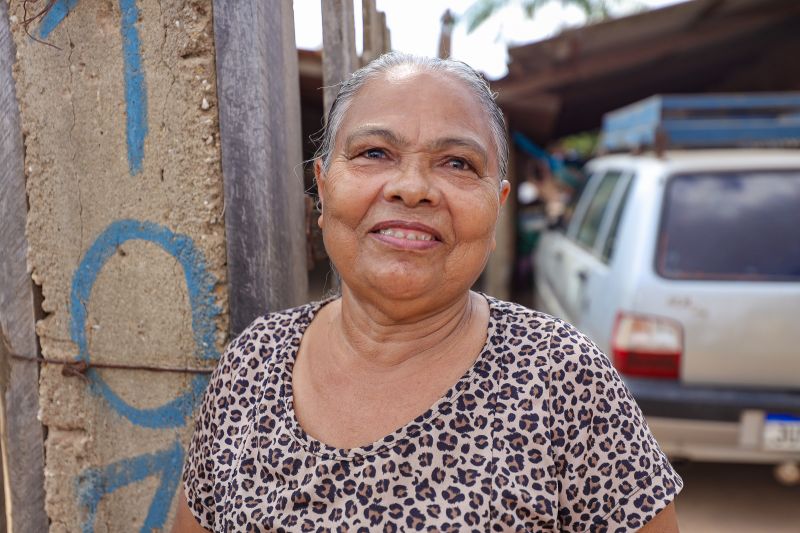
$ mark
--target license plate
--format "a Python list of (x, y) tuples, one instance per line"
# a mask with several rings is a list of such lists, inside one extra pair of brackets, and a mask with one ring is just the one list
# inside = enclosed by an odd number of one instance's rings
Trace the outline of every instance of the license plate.
[(772, 451), (800, 451), (800, 417), (792, 415), (780, 414), (767, 414), (764, 421), (763, 442), (764, 449)]

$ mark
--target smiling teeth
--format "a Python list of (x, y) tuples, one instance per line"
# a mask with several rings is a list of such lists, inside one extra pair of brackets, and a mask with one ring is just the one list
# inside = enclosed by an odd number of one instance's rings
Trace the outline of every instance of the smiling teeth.
[(420, 232), (416, 232), (407, 230), (387, 229), (383, 229), (379, 231), (380, 234), (396, 238), (411, 240), (431, 241), (434, 238), (429, 234)]

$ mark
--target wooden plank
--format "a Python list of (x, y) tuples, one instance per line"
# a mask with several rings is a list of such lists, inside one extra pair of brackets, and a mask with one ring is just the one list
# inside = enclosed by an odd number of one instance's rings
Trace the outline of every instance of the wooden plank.
[(222, 165), (224, 189), (231, 333), (235, 335), (243, 329), (258, 315), (305, 302), (307, 295), (307, 280), (300, 122), (299, 83), (294, 32), (292, 3), (281, 0), (242, 0), (235, 2), (213, 0)]
[(323, 70), (323, 102), (326, 121), (328, 112), (339, 90), (339, 86), (352, 72), (358, 68), (358, 57), (356, 53), (355, 38), (354, 7), (353, 0), (321, 0), (323, 35), (322, 66)]
[[(33, 284), (27, 269), (25, 227), (27, 212), (27, 200), (25, 186), (23, 144), (12, 69), (15, 58), (15, 49), (10, 30), (7, 2), (0, 2), (0, 222), (0, 325), (7, 338), (7, 351), (32, 356), (37, 354)], [(6, 500), (11, 503), (6, 512), (9, 519), (8, 530), (14, 532), (47, 532), (48, 522), (44, 506), (44, 430), (36, 418), (39, 409), (38, 392), (38, 363), (11, 359), (6, 352), (4, 364), (6, 369), (5, 378), (1, 384), (4, 425), (4, 451), (6, 479), (14, 481), (6, 485)]]

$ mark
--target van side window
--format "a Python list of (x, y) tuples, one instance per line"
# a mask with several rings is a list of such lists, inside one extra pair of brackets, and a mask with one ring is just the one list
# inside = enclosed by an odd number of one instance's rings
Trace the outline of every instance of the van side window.
[(576, 238), (577, 242), (589, 249), (593, 248), (603, 219), (613, 192), (622, 174), (617, 171), (609, 171), (602, 179), (602, 181), (596, 189), (578, 229)]
[(562, 216), (560, 226), (567, 235), (574, 235), (578, 229), (572, 227), (580, 222), (582, 215), (582, 210), (579, 206), (594, 193), (594, 181), (600, 179), (600, 173), (596, 172), (591, 172), (581, 184), (579, 184), (577, 189), (571, 197)]
[(610, 262), (614, 249), (615, 241), (617, 234), (621, 217), (626, 205), (633, 180), (636, 176), (632, 176), (627, 182), (620, 185), (624, 190), (616, 206), (608, 233), (601, 252), (601, 260), (605, 263)]

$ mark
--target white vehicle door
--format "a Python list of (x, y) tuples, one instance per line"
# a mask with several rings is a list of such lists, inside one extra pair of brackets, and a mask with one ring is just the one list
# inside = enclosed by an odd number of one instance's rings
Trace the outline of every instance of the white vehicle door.
[(566, 273), (568, 265), (572, 264), (576, 246), (570, 235), (575, 233), (577, 227), (576, 220), (580, 219), (585, 211), (590, 199), (602, 179), (600, 174), (593, 174), (588, 177), (586, 185), (580, 195), (571, 214), (567, 216), (568, 221), (564, 227), (545, 232), (542, 237), (537, 247), (534, 270), (536, 282), (536, 290), (537, 308), (545, 312), (571, 322), (575, 321), (574, 316), (568, 306), (569, 294), (572, 289), (568, 286)]
[(619, 250), (620, 260), (612, 261), (615, 251), (620, 224), (634, 179), (634, 174), (622, 172), (604, 210), (602, 221), (591, 251), (591, 257), (587, 257), (584, 264), (582, 308), (579, 317), (580, 326), (584, 332), (600, 345), (607, 345), (624, 290), (624, 285), (627, 280), (623, 278), (621, 261), (625, 261), (626, 255), (630, 256), (630, 250)]
[(565, 319), (582, 328), (583, 322), (592, 300), (593, 283), (591, 273), (599, 262), (596, 256), (595, 248), (599, 240), (604, 221), (607, 217), (612, 200), (616, 198), (615, 193), (623, 177), (622, 171), (611, 170), (593, 177), (579, 202), (573, 219), (561, 247), (553, 250), (552, 265), (553, 284)]

